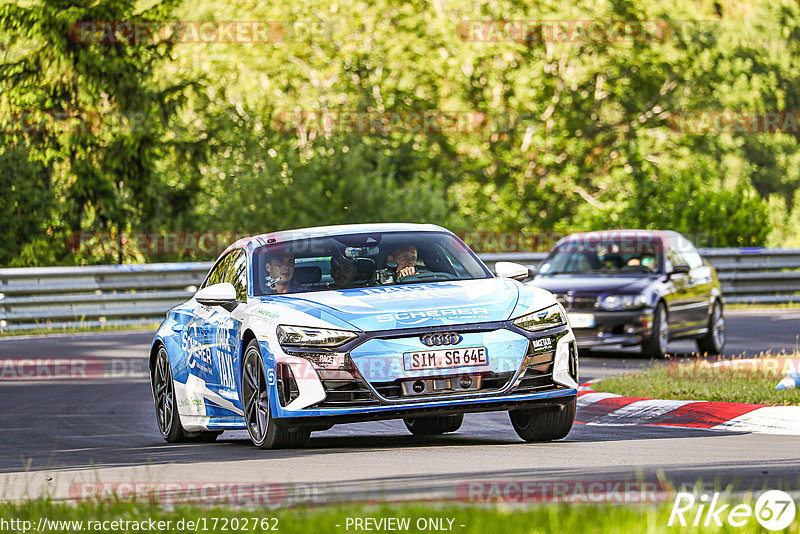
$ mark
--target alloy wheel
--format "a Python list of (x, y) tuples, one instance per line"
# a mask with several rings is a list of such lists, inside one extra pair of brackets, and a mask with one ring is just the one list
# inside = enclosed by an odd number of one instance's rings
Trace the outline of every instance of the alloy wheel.
[(173, 384), (170, 366), (166, 351), (162, 346), (158, 353), (154, 373), (153, 385), (156, 408), (157, 421), (162, 435), (166, 436), (170, 433), (173, 421), (173, 412), (174, 408), (173, 401), (174, 397), (173, 392)]
[(254, 443), (258, 444), (263, 442), (269, 429), (269, 401), (262, 359), (257, 350), (250, 350), (247, 354), (243, 370), (243, 397), (245, 405), (245, 418), (248, 431)]

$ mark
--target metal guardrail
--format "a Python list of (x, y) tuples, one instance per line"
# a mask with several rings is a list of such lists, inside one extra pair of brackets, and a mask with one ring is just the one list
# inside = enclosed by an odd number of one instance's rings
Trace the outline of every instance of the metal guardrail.
[(76, 326), (96, 327), (105, 325), (125, 326), (158, 322), (168, 309), (190, 298), (213, 264), (211, 261), (190, 263), (166, 263), (156, 264), (0, 269), (0, 331), (51, 328), (57, 329)]
[[(105, 325), (124, 326), (158, 322), (169, 308), (190, 298), (211, 266), (212, 262), (196, 262), (103, 266), (0, 269), (0, 331), (27, 330), (46, 328), (58, 329), (77, 326), (95, 327)], [(745, 303), (777, 303), (800, 302), (800, 250), (770, 249), (725, 249), (701, 249), (703, 254), (717, 270), (726, 302)], [(535, 270), (547, 253), (488, 253), (479, 255), (491, 269), (498, 260), (518, 262)]]

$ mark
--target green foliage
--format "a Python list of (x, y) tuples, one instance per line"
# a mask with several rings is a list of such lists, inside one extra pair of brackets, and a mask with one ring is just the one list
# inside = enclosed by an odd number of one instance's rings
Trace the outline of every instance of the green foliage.
[(767, 203), (755, 193), (752, 187), (740, 183), (730, 187), (723, 187), (722, 180), (711, 166), (694, 163), (683, 169), (671, 169), (666, 172), (653, 172), (634, 183), (631, 194), (619, 199), (617, 204), (621, 209), (600, 211), (594, 207), (581, 209), (576, 222), (586, 230), (595, 230), (613, 227), (621, 227), (651, 229), (669, 228), (680, 232), (689, 237), (699, 246), (755, 246), (764, 244), (770, 229), (770, 218)]
[[(341, 222), (430, 221), (457, 230), (556, 232), (613, 227), (667, 228), (703, 238), (702, 245), (735, 246), (780, 243), (793, 234), (800, 175), (799, 132), (766, 133), (694, 131), (678, 118), (686, 112), (799, 110), (800, 101), (800, 7), (791, 0), (748, 0), (717, 11), (713, 3), (681, 0), (668, 6), (644, 0), (499, 2), (435, 1), (288, 4), (274, 0), (136, 2), (132, 0), (14, 0), (0, 6), (0, 124), (9, 112), (83, 110), (104, 117), (136, 118), (136, 126), (106, 120), (97, 128), (36, 132), (0, 131), (0, 179), (14, 185), (6, 203), (27, 216), (0, 215), (14, 230), (3, 240), (0, 265), (117, 261), (116, 253), (72, 254), (63, 239), (76, 232), (264, 231)], [(79, 42), (68, 31), (78, 21), (154, 21), (167, 20), (278, 21), (283, 27), (269, 42), (183, 43), (180, 38), (130, 43)], [(370, 133), (282, 130), (283, 113), (419, 112), (428, 110), (463, 111), (475, 120), (468, 131)], [(665, 32), (654, 39), (571, 39), (474, 40), (488, 28), (468, 21), (656, 21)], [(126, 248), (126, 260), (148, 259)]]
[[(168, 84), (157, 83), (156, 67), (170, 57), (172, 43), (133, 43), (115, 46), (93, 39), (76, 38), (75, 23), (109, 20), (158, 21), (170, 13), (175, 4), (174, 0), (165, 0), (146, 12), (135, 12), (134, 1), (112, 0), (90, 4), (82, 1), (46, 0), (29, 7), (8, 3), (0, 7), (0, 28), (11, 35), (5, 43), (7, 59), (0, 65), (0, 111), (4, 112), (3, 143), (12, 154), (24, 151), (35, 155), (26, 158), (41, 176), (33, 180), (18, 172), (12, 174), (15, 184), (28, 189), (41, 184), (37, 191), (40, 199), (29, 197), (39, 208), (32, 213), (42, 220), (53, 223), (47, 230), (67, 234), (80, 231), (118, 232), (131, 228), (153, 230), (170, 217), (170, 206), (161, 202), (165, 182), (155, 166), (168, 155), (174, 144), (168, 137), (168, 125), (185, 101), (184, 93), (192, 83), (190, 79)], [(37, 224), (29, 232), (15, 235), (17, 247), (35, 240)], [(33, 118), (40, 126), (21, 128), (17, 117)]]

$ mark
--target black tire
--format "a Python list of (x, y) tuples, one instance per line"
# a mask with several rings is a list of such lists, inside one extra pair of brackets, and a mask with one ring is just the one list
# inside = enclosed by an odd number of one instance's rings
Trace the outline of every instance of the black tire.
[(577, 399), (574, 399), (560, 411), (524, 410), (510, 410), (509, 415), (512, 425), (518, 436), (527, 442), (542, 442), (562, 439), (568, 435), (573, 425), (576, 413)]
[(154, 397), (157, 422), (162, 437), (169, 443), (183, 442), (188, 441), (188, 434), (184, 431), (179, 418), (170, 363), (166, 350), (163, 345), (159, 347), (151, 376), (151, 385)]
[(298, 448), (304, 446), (310, 437), (310, 429), (293, 429), (280, 425), (272, 418), (269, 403), (269, 396), (263, 362), (258, 342), (252, 339), (246, 349), (242, 369), (242, 395), (245, 421), (248, 432), (254, 445), (262, 449)]
[(666, 307), (661, 300), (657, 305), (653, 315), (652, 334), (646, 339), (642, 345), (642, 355), (649, 358), (656, 359), (663, 359), (667, 353), (669, 336), (668, 333), (668, 316)]
[(408, 430), (413, 434), (419, 436), (427, 436), (447, 433), (457, 431), (461, 426), (463, 422), (463, 414), (454, 414), (456, 415), (425, 417), (409, 418), (405, 418), (404, 422)]
[(183, 429), (178, 412), (173, 379), (171, 372), (171, 368), (166, 350), (162, 344), (159, 348), (151, 377), (151, 384), (154, 395), (157, 421), (162, 437), (169, 443), (198, 442), (213, 442), (223, 431), (211, 431), (189, 432)]
[(699, 352), (703, 354), (716, 355), (721, 353), (724, 348), (725, 342), (725, 322), (722, 305), (716, 300), (712, 307), (711, 313), (709, 317), (708, 332), (702, 337), (697, 339), (697, 345)]

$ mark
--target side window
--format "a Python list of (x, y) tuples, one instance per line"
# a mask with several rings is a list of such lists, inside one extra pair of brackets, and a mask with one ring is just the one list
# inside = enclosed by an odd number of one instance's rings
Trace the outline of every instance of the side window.
[(235, 287), (237, 300), (243, 302), (247, 300), (247, 283), (246, 254), (241, 250), (236, 250), (229, 256), (231, 257), (230, 268), (226, 270), (224, 281), (229, 282)]
[(676, 250), (673, 243), (670, 243), (665, 249), (666, 258), (669, 262), (673, 266), (680, 263), (686, 263), (686, 259)]
[(221, 259), (218, 262), (214, 267), (202, 287), (206, 287), (215, 284), (225, 282), (225, 277), (232, 255), (229, 253)]
[(679, 240), (682, 255), (691, 268), (694, 269), (703, 265), (703, 260), (695, 247), (688, 240), (681, 236)]

